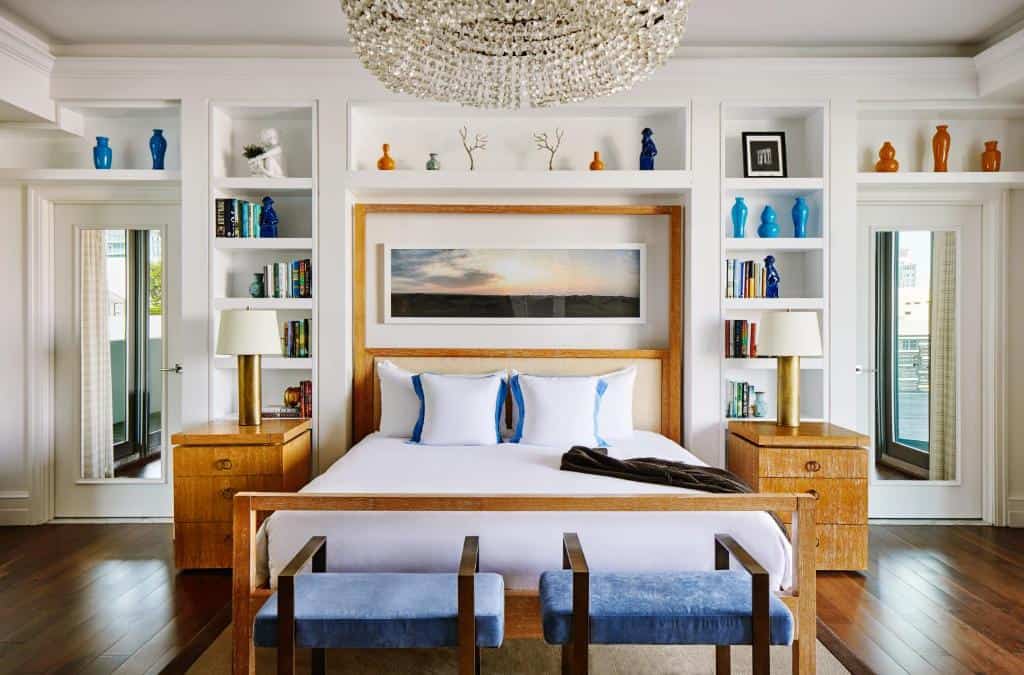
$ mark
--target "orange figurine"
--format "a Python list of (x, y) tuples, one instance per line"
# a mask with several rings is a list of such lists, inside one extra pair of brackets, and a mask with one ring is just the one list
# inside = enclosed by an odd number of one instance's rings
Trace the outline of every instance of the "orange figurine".
[(390, 155), (390, 144), (382, 144), (383, 155), (377, 160), (377, 168), (380, 170), (390, 171), (395, 169), (395, 161)]
[(1001, 152), (997, 147), (998, 140), (984, 141), (985, 149), (982, 155), (982, 170), (986, 172), (996, 172), (1000, 171), (1001, 163)]
[(605, 169), (605, 164), (601, 159), (599, 151), (594, 151), (593, 156), (593, 161), (590, 163), (589, 168), (592, 171), (601, 171)]
[(876, 172), (897, 172), (899, 168), (899, 162), (895, 159), (896, 151), (893, 145), (889, 141), (885, 141), (880, 149), (878, 154), (880, 159), (876, 162), (875, 167)]
[(948, 131), (948, 125), (938, 125), (937, 130), (932, 140), (932, 145), (934, 161), (934, 172), (947, 172), (948, 168), (948, 159), (951, 142), (951, 137)]

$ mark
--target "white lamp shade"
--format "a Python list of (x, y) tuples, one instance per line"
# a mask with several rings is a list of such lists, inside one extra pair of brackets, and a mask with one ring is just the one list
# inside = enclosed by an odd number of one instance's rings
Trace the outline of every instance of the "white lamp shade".
[(818, 319), (816, 312), (772, 312), (764, 315), (758, 328), (757, 354), (767, 356), (821, 356), (822, 347)]
[(221, 312), (216, 352), (223, 355), (245, 355), (268, 354), (280, 355), (282, 350), (276, 312), (271, 310), (227, 310)]

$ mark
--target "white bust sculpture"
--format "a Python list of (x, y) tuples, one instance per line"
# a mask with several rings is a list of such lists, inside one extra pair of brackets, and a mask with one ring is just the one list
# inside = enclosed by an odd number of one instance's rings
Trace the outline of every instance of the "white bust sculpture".
[(267, 128), (260, 131), (260, 143), (265, 149), (263, 154), (253, 157), (248, 160), (251, 174), (255, 176), (274, 177), (285, 177), (282, 148), (279, 143), (279, 132), (273, 128)]

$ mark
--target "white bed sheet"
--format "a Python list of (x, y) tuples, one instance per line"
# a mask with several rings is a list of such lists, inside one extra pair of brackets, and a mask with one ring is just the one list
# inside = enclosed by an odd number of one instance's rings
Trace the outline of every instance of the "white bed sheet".
[[(730, 533), (768, 570), (774, 588), (788, 589), (792, 582), (792, 547), (773, 519), (765, 512), (646, 512), (642, 513), (528, 512), (279, 512), (268, 518), (260, 534), (258, 565), (276, 583), (277, 574), (312, 535), (326, 535), (328, 567), (330, 571), (455, 571), (465, 535), (480, 535), (481, 570), (502, 573), (509, 589), (535, 589), (541, 571), (561, 568), (561, 533), (578, 532), (592, 570), (648, 571), (713, 569), (713, 534)], [(680, 493), (682, 489), (558, 470), (562, 449), (508, 443), (485, 446), (424, 446), (375, 434), (367, 437), (301, 491), (307, 493), (623, 494)], [(632, 439), (620, 441), (608, 452), (618, 458), (652, 456), (704, 465), (699, 459), (661, 434), (638, 431)]]

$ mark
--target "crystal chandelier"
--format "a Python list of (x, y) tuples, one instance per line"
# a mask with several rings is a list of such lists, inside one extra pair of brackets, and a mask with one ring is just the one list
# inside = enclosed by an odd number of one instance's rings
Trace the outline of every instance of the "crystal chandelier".
[(535, 106), (574, 102), (623, 91), (648, 76), (669, 57), (685, 30), (688, 0), (341, 0), (356, 53), (364, 66), (390, 90), (439, 101), (454, 102), (473, 107), (518, 108), (524, 100)]

